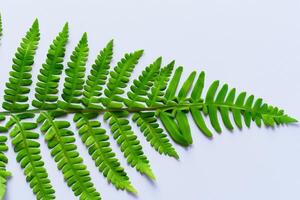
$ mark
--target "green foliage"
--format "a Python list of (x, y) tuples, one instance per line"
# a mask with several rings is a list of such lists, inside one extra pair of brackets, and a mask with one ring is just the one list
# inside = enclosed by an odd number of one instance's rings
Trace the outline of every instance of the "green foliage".
[[(12, 115), (5, 128), (10, 129), (10, 136), (12, 139), (12, 145), (14, 146), (14, 150), (17, 154), (17, 159), (24, 171), (26, 178), (37, 197), (37, 199), (55, 199), (54, 190), (53, 190), (41, 157), (39, 147), (40, 145), (37, 141), (40, 135), (31, 130), (37, 127), (36, 123), (28, 122), (24, 122), (25, 119), (34, 117), (34, 113), (22, 113), (20, 114)], [(22, 40), (22, 41), (13, 60), (13, 65), (8, 84), (6, 82), (6, 88), (4, 97), (5, 101), (3, 104), (3, 108), (11, 112), (18, 112), (25, 111), (29, 108), (28, 99), (28, 94), (30, 91), (29, 87), (32, 83), (31, 76), (31, 71), (34, 60), (35, 51), (37, 47), (39, 39), (39, 27), (37, 19)]]
[(62, 97), (64, 101), (59, 101), (59, 104), (61, 108), (72, 108), (76, 109), (81, 108), (81, 106), (77, 104), (81, 103), (81, 99), (79, 97), (82, 95), (83, 83), (84, 85), (85, 67), (86, 63), (89, 49), (88, 48), (87, 34), (85, 32), (74, 50), (70, 58), (70, 62), (68, 62), (68, 67), (65, 71), (66, 75)]
[(7, 128), (11, 128), (10, 135), (12, 139), (12, 145), (14, 146), (14, 150), (17, 154), (17, 160), (20, 164), (23, 169), (26, 176), (26, 181), (30, 183), (30, 187), (32, 188), (38, 199), (45, 200), (55, 199), (54, 192), (46, 171), (44, 167), (44, 162), (41, 160), (40, 149), (39, 150), (40, 144), (36, 141), (39, 137), (39, 134), (32, 131), (37, 127), (37, 124), (32, 122), (25, 122), (22, 120), (29, 118), (33, 118), (35, 114), (29, 113), (22, 113), (24, 114), (13, 115), (6, 125)]
[(38, 45), (40, 33), (39, 32), (39, 25), (37, 20), (35, 20), (30, 29), (22, 40), (20, 46), (17, 51), (13, 60), (12, 70), (10, 74), (9, 82), (6, 83), (6, 86), (4, 98), (5, 101), (3, 102), (2, 107), (6, 110), (12, 112), (18, 112), (27, 110), (29, 107), (29, 103), (23, 103), (28, 101), (28, 97), (26, 95), (30, 91), (29, 87), (32, 82), (31, 78), (32, 78), (31, 72), (32, 66), (34, 63), (34, 56)]
[[(161, 154), (163, 154), (174, 157), (179, 160), (179, 157), (176, 151), (168, 140), (167, 135), (163, 133), (163, 129), (160, 128), (156, 118), (154, 112), (138, 112), (134, 113), (132, 117), (133, 121), (137, 123), (147, 140), (151, 144), (153, 148)], [(148, 91), (153, 85), (156, 78), (159, 74), (160, 69), (162, 60), (161, 56), (160, 58), (156, 59), (153, 63), (144, 69), (139, 77), (133, 81), (133, 85), (129, 88), (132, 90), (127, 93), (129, 100), (124, 99), (124, 103), (129, 107), (139, 107), (144, 108), (147, 101), (148, 100), (147, 95)]]
[(57, 109), (57, 102), (58, 98), (57, 96), (59, 80), (63, 69), (63, 62), (65, 54), (66, 45), (68, 40), (68, 24), (66, 23), (63, 29), (53, 41), (48, 51), (46, 60), (42, 67), (38, 76), (38, 80), (35, 91), (36, 91), (35, 98), (32, 102), (33, 106), (40, 109)]
[(42, 112), (37, 121), (38, 123), (42, 123), (41, 128), (41, 132), (45, 134), (45, 139), (48, 145), (48, 147), (51, 151), (51, 155), (54, 159), (57, 164), (58, 169), (62, 171), (64, 178), (67, 183), (69, 187), (71, 187), (75, 195), (76, 196), (80, 196), (80, 200), (101, 199), (100, 195), (94, 187), (90, 177), (89, 172), (86, 167), (83, 163), (83, 159), (79, 155), (76, 145), (74, 144), (75, 138), (73, 137), (74, 133), (69, 129), (70, 123), (66, 121), (55, 120), (56, 118), (61, 116), (65, 113), (61, 112)]
[(87, 78), (84, 88), (82, 102), (86, 107), (91, 109), (94, 108), (102, 108), (100, 104), (101, 102), (101, 98), (103, 87), (104, 86), (106, 82), (107, 77), (108, 73), (109, 75), (110, 63), (112, 59), (113, 51), (113, 41), (111, 40), (106, 46), (99, 54), (92, 67), (90, 74)]
[[(130, 125), (127, 119), (129, 113), (126, 111), (119, 112), (104, 112), (104, 120), (109, 120), (109, 124), (114, 138), (120, 146), (122, 151), (127, 159), (127, 161), (131, 166), (136, 168), (140, 173), (147, 175), (151, 179), (155, 179), (154, 175), (150, 167), (149, 162), (143, 152), (142, 147), (137, 137), (133, 132)], [(125, 55), (110, 74), (109, 80), (107, 84), (107, 88), (104, 92), (107, 98), (103, 102), (104, 106), (111, 108), (121, 108), (123, 107), (122, 103), (124, 98), (119, 95), (125, 93), (123, 89), (127, 86), (132, 72), (135, 66), (142, 55), (144, 51), (140, 50), (129, 54), (125, 54)]]
[[(11, 173), (5, 169), (8, 161), (7, 156), (6, 158), (5, 153), (8, 149), (8, 148), (6, 144), (7, 138), (6, 136), (1, 134), (0, 137), (0, 199), (3, 199), (6, 191), (6, 188), (7, 178), (11, 176)], [(0, 16), (0, 38), (2, 35), (3, 30), (2, 26), (2, 22), (1, 13)], [(0, 126), (0, 133), (6, 132), (7, 131), (5, 127)], [(0, 115), (0, 121), (4, 121), (5, 120), (5, 116), (4, 115)]]
[[(5, 153), (8, 149), (7, 145), (6, 144), (7, 138), (6, 136), (1, 134), (0, 137), (0, 199), (3, 199), (6, 191), (6, 188), (7, 178), (11, 176), (11, 173), (5, 169), (8, 161), (8, 159), (5, 155)], [(2, 133), (7, 131), (8, 130), (4, 127), (0, 127), (0, 132)], [(5, 116), (1, 115), (0, 116), (0, 121), (4, 121), (5, 120)]]
[[(283, 110), (265, 103), (261, 98), (257, 98), (244, 92), (239, 93), (225, 84), (221, 85), (219, 81), (214, 81), (208, 88), (206, 93), (202, 98), (206, 73), (202, 72), (197, 76), (197, 72), (192, 72), (187, 79), (181, 82), (183, 67), (177, 67), (173, 75), (174, 61), (161, 68), (163, 62), (161, 56), (145, 68), (137, 79), (133, 80), (126, 97), (124, 95), (132, 73), (143, 53), (143, 49), (125, 55), (111, 71), (110, 66), (113, 56), (113, 41), (109, 42), (100, 52), (91, 68), (90, 73), (85, 80), (86, 64), (89, 50), (86, 32), (82, 37), (72, 53), (65, 72), (64, 86), (60, 101), (58, 95), (68, 37), (68, 24), (66, 24), (50, 45), (45, 62), (41, 68), (37, 80), (35, 91), (35, 97), (31, 102), (35, 109), (29, 108), (28, 96), (32, 82), (31, 70), (34, 63), (34, 57), (39, 41), (39, 27), (37, 19), (23, 39), (16, 53), (5, 91), (4, 100), (2, 106), (6, 111), (0, 112), (0, 121), (4, 121), (6, 116), (10, 116), (5, 127), (0, 126), (0, 132), (10, 131), (11, 142), (17, 155), (17, 159), (24, 171), (26, 178), (38, 199), (55, 199), (54, 193), (40, 154), (38, 139), (40, 135), (33, 130), (39, 127), (58, 168), (62, 173), (67, 184), (81, 200), (102, 199), (93, 184), (88, 170), (77, 150), (74, 134), (70, 129), (70, 122), (59, 118), (67, 115), (74, 114), (73, 121), (81, 138), (96, 166), (106, 179), (118, 189), (125, 190), (132, 193), (137, 192), (131, 183), (127, 174), (121, 165), (109, 143), (109, 136), (97, 118), (103, 113), (104, 120), (108, 121), (113, 136), (130, 165), (151, 179), (155, 179), (148, 160), (136, 135), (132, 130), (128, 118), (132, 112), (132, 121), (136, 123), (146, 139), (157, 152), (180, 159), (168, 136), (176, 143), (187, 148), (193, 143), (192, 133), (188, 116), (189, 112), (202, 133), (209, 138), (214, 136), (206, 122), (208, 118), (213, 129), (218, 133), (222, 132), (222, 122), (227, 129), (234, 130), (234, 123), (240, 130), (245, 126), (250, 127), (253, 122), (258, 126), (273, 126), (297, 122), (297, 120), (285, 114)], [(6, 182), (11, 173), (6, 170), (7, 158), (4, 153), (8, 148), (6, 144), (7, 136), (0, 134), (0, 199), (3, 199), (6, 189)], [(2, 34), (2, 24), (0, 15), (0, 37)], [(164, 131), (159, 124), (160, 119), (168, 135)], [(37, 123), (32, 120), (38, 114)]]
[[(108, 142), (109, 137), (104, 129), (100, 128), (102, 124), (96, 120), (99, 115), (100, 114), (91, 112), (92, 113), (76, 113), (74, 117), (74, 121), (79, 131), (78, 131), (83, 143), (85, 144), (88, 149), (91, 156), (99, 170), (107, 179), (110, 182), (118, 189), (126, 190), (133, 193), (137, 193), (134, 187), (130, 184), (129, 178), (112, 151), (109, 141)], [(107, 78), (110, 63), (112, 58), (113, 41), (110, 41), (107, 45), (99, 54), (93, 65), (84, 87), (82, 102), (86, 108), (90, 109), (97, 108), (101, 108), (101, 105), (100, 105), (103, 86)]]
[(101, 123), (95, 119), (99, 115), (96, 113), (89, 113), (83, 114), (75, 113), (74, 120), (79, 131), (83, 143), (87, 146), (89, 153), (94, 161), (100, 172), (102, 172), (109, 182), (111, 182), (116, 188), (121, 189), (125, 189), (130, 192), (137, 193), (135, 189), (131, 184), (127, 175), (123, 168), (121, 167), (119, 162), (115, 155), (112, 151), (109, 141), (108, 142), (109, 137), (104, 129), (100, 128)]
[[(73, 132), (67, 129), (71, 125), (66, 121), (59, 121), (55, 119), (65, 114), (62, 112), (49, 112), (51, 111), (41, 113), (37, 121), (41, 125), (41, 130), (45, 135), (45, 139), (57, 165), (59, 170), (61, 170), (68, 185), (73, 191), (76, 196), (80, 196), (80, 199), (101, 199), (99, 194), (94, 187), (86, 167), (83, 163), (83, 159), (79, 155), (76, 149), (75, 140)], [(42, 100), (44, 104), (32, 104), (37, 107), (45, 105), (48, 106), (44, 109), (55, 109), (57, 106), (57, 91), (59, 76), (63, 68), (62, 64), (64, 56), (65, 47), (68, 35), (68, 27), (67, 23), (62, 30), (50, 46), (45, 66), (46, 74), (42, 69), (40, 72), (41, 81), (46, 80), (44, 84), (37, 84), (37, 91), (46, 91), (50, 89), (47, 87), (52, 85), (51, 97), (50, 95)], [(87, 59), (87, 36), (85, 32), (72, 54), (66, 72), (67, 75), (62, 96), (65, 102), (61, 102), (61, 105), (65, 106), (72, 107), (72, 103), (79, 103), (76, 99), (80, 94), (79, 82), (82, 81), (84, 74), (79, 72), (85, 71), (85, 63)], [(45, 104), (47, 101), (51, 104)], [(74, 78), (77, 81), (73, 81)]]

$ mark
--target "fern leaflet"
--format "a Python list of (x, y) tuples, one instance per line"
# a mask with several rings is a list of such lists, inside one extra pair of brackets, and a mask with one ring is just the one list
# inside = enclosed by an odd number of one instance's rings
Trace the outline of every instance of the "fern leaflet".
[[(55, 198), (53, 189), (44, 166), (43, 160), (42, 162), (39, 148), (40, 144), (36, 141), (39, 137), (39, 135), (31, 130), (37, 127), (36, 123), (29, 122), (25, 122), (22, 120), (34, 118), (34, 113), (24, 113), (20, 114), (12, 115), (5, 128), (10, 129), (10, 136), (12, 139), (12, 145), (14, 146), (14, 150), (17, 154), (17, 160), (23, 169), (26, 176), (26, 179), (33, 191), (37, 195), (37, 199), (53, 199)], [(7, 88), (5, 92), (3, 107), (5, 110), (13, 112), (20, 112), (25, 111), (29, 108), (28, 99), (29, 87), (32, 82), (30, 73), (34, 62), (34, 57), (37, 47), (39, 39), (39, 27), (37, 19), (23, 39), (18, 49), (13, 60), (12, 72), (11, 70), (9, 81), (6, 85)]]

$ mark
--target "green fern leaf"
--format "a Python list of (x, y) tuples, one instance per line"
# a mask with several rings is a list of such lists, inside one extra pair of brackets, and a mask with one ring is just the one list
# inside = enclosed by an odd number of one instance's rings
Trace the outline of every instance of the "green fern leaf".
[(109, 75), (110, 63), (112, 59), (113, 51), (113, 41), (111, 40), (106, 46), (99, 54), (92, 67), (90, 74), (87, 78), (84, 88), (82, 102), (86, 107), (90, 109), (93, 108), (101, 108), (101, 98), (103, 87), (104, 86), (106, 82), (107, 77), (108, 73)]
[[(11, 173), (5, 169), (8, 161), (8, 159), (5, 154), (5, 151), (9, 150), (6, 144), (7, 138), (5, 135), (0, 135), (0, 199), (3, 199), (6, 192), (6, 188), (7, 178), (11, 176)], [(0, 40), (3, 33), (2, 22), (1, 13), (0, 16)], [(7, 132), (7, 129), (4, 127), (0, 126), (0, 133)], [(5, 120), (5, 116), (4, 115), (0, 115), (0, 121), (4, 121)]]
[(174, 67), (175, 61), (173, 61), (163, 68), (161, 70), (159, 74), (155, 80), (152, 88), (151, 89), (150, 93), (147, 94), (148, 99), (146, 102), (147, 106), (149, 107), (158, 106), (162, 104), (160, 103), (165, 103), (163, 98), (164, 92), (164, 91), (166, 88), (170, 77), (172, 73)]
[(153, 148), (161, 154), (163, 154), (179, 159), (179, 156), (167, 137), (167, 135), (163, 133), (163, 129), (160, 128), (156, 118), (154, 112), (141, 112), (137, 113), (134, 113), (132, 117), (133, 121), (135, 121), (140, 128), (141, 132), (143, 132), (147, 140), (153, 147)]
[(49, 49), (47, 55), (46, 62), (43, 64), (38, 77), (38, 81), (36, 85), (36, 92), (35, 97), (37, 98), (32, 101), (32, 105), (37, 108), (42, 109), (57, 109), (57, 102), (58, 98), (57, 96), (59, 80), (63, 69), (63, 65), (62, 65), (65, 54), (66, 45), (68, 40), (68, 24), (66, 23), (62, 30), (54, 40)]
[[(168, 100), (172, 99), (173, 98), (175, 94), (175, 90), (174, 90), (170, 87), (165, 91), (168, 85), (169, 80), (173, 70), (175, 62), (173, 61), (163, 68), (161, 70), (155, 81), (150, 93), (148, 95), (147, 106), (151, 107), (156, 106), (162, 106), (165, 104), (167, 104)], [(174, 120), (173, 116), (170, 113), (162, 111), (158, 108), (158, 114), (161, 121), (167, 131), (171, 137), (175, 142), (180, 144), (184, 146), (188, 146), (188, 142), (185, 140), (180, 132), (178, 127)], [(182, 72), (182, 68), (178, 68), (175, 73), (170, 83), (170, 85), (171, 85), (177, 88), (177, 87), (179, 80), (177, 82), (177, 80)]]
[[(126, 190), (133, 193), (137, 193), (136, 189), (132, 186), (126, 173), (122, 167), (112, 151), (109, 141), (108, 142), (109, 137), (104, 129), (100, 128), (101, 125), (100, 122), (95, 120), (100, 114), (92, 112), (90, 113), (76, 113), (74, 117), (74, 121), (79, 131), (82, 141), (88, 149), (90, 154), (99, 170), (107, 179), (110, 182), (118, 189)], [(101, 105), (100, 105), (103, 86), (107, 78), (110, 63), (112, 58), (113, 43), (111, 40), (104, 49), (100, 53), (97, 57), (95, 63), (92, 67), (90, 74), (83, 88), (84, 88), (82, 101), (84, 105), (89, 109), (97, 108), (101, 108)]]
[(37, 47), (39, 39), (39, 27), (38, 22), (36, 19), (35, 21), (30, 29), (22, 40), (20, 46), (17, 51), (13, 60), (12, 71), (10, 72), (10, 76), (9, 81), (6, 85), (4, 100), (5, 100), (2, 105), (3, 108), (11, 112), (18, 112), (27, 110), (29, 108), (29, 104), (27, 103), (28, 99), (26, 95), (30, 91), (29, 87), (32, 82), (31, 78), (32, 76), (30, 72), (32, 68), (34, 62), (33, 58), (35, 54)]
[[(104, 119), (109, 121), (114, 138), (120, 146), (122, 151), (127, 159), (127, 161), (131, 166), (136, 168), (140, 172), (146, 175), (151, 179), (155, 179), (148, 160), (142, 151), (142, 147), (136, 136), (132, 131), (127, 118), (129, 113), (126, 111), (122, 112), (104, 112)], [(143, 52), (142, 50), (129, 54), (125, 54), (125, 56), (110, 73), (110, 77), (107, 85), (107, 89), (105, 89), (104, 93), (107, 98), (103, 101), (104, 106), (111, 108), (121, 108), (124, 98), (119, 95), (124, 93), (123, 89), (127, 86), (131, 74), (140, 57), (142, 56)]]
[[(0, 199), (3, 199), (6, 192), (6, 188), (7, 178), (11, 176), (11, 173), (5, 169), (8, 161), (8, 159), (4, 153), (8, 150), (8, 148), (6, 144), (7, 138), (6, 136), (1, 134), (0, 137)], [(7, 132), (7, 129), (4, 127), (0, 126), (0, 133)], [(4, 121), (5, 120), (5, 116), (1, 115), (0, 116), (0, 121)]]
[(64, 178), (68, 185), (73, 191), (75, 196), (80, 196), (80, 199), (84, 200), (97, 199), (101, 199), (100, 195), (95, 189), (86, 166), (83, 163), (83, 159), (79, 156), (76, 145), (74, 144), (75, 138), (73, 137), (74, 133), (68, 129), (70, 125), (70, 123), (66, 121), (60, 121), (55, 119), (65, 114), (64, 112), (44, 112), (38, 117), (37, 122), (42, 124), (40, 129), (45, 135), (45, 139), (48, 145), (48, 148), (51, 149), (51, 154), (54, 159), (57, 163), (58, 170), (61, 170), (64, 175)]
[[(83, 163), (83, 159), (79, 155), (74, 144), (75, 140), (73, 132), (67, 129), (71, 125), (66, 121), (59, 121), (55, 119), (65, 114), (64, 112), (47, 111), (49, 112), (43, 112), (38, 116), (37, 123), (42, 124), (41, 131), (45, 134), (45, 138), (52, 155), (57, 163), (58, 169), (61, 170), (68, 185), (73, 191), (76, 196), (80, 196), (80, 199), (101, 199), (99, 194), (94, 187), (86, 167)], [(84, 34), (71, 56), (71, 62), (68, 63), (67, 75), (62, 96), (64, 100), (60, 102), (60, 105), (65, 106), (69, 108), (74, 107), (73, 103), (80, 103), (79, 99), (81, 94), (82, 86), (78, 84), (83, 79), (87, 57), (88, 48), (87, 45), (87, 35)], [(45, 84), (36, 85), (40, 92), (48, 89), (49, 85), (53, 85), (51, 94), (53, 95), (43, 104), (33, 104), (37, 107), (40, 105), (46, 105), (48, 109), (55, 109), (57, 106), (58, 81), (57, 77), (61, 72), (63, 68), (61, 64), (63, 60), (68, 31), (67, 25), (65, 25), (63, 31), (59, 34), (50, 47), (49, 52), (54, 52), (51, 50), (55, 49), (57, 53), (53, 56), (49, 56), (47, 61), (52, 65), (43, 65), (47, 67), (48, 73), (43, 76)], [(43, 75), (43, 70), (39, 72)]]
[(27, 122), (23, 122), (23, 120), (28, 118), (30, 119), (34, 117), (34, 114), (30, 113), (25, 113), (23, 114), (13, 115), (7, 124), (7, 128), (12, 128), (10, 135), (12, 139), (12, 143), (14, 147), (14, 150), (17, 154), (17, 160), (20, 164), (23, 169), (26, 176), (26, 180), (30, 183), (30, 186), (33, 190), (39, 200), (49, 199), (55, 199), (54, 192), (46, 171), (44, 167), (44, 163), (41, 159), (40, 150), (39, 148), (40, 144), (36, 141), (39, 137), (39, 134), (31, 131), (37, 127), (37, 123)]
[(74, 120), (78, 129), (83, 142), (87, 147), (91, 156), (95, 162), (95, 163), (98, 168), (104, 175), (115, 187), (119, 189), (126, 190), (133, 193), (137, 193), (136, 189), (132, 186), (126, 173), (122, 167), (121, 167), (119, 162), (112, 151), (109, 141), (108, 142), (109, 137), (104, 129), (100, 128), (101, 124), (100, 122), (95, 120), (99, 114), (95, 113), (88, 113), (84, 114), (76, 113), (74, 117)]
[(64, 109), (68, 108), (75, 109), (80, 109), (82, 108), (80, 104), (81, 102), (81, 98), (84, 81), (85, 71), (85, 66), (87, 61), (89, 48), (88, 50), (88, 46), (87, 35), (88, 34), (84, 33), (78, 44), (72, 54), (70, 58), (70, 62), (68, 62), (68, 67), (65, 71), (66, 75), (62, 97), (64, 101), (58, 101), (60, 108)]
[[(33, 109), (29, 108), (28, 96), (32, 82), (31, 72), (40, 35), (37, 19), (23, 39), (15, 55), (9, 80), (6, 84), (4, 99), (2, 106), (6, 111), (0, 112), (0, 121), (4, 121), (6, 116), (10, 117), (5, 127), (0, 126), (0, 133), (10, 131), (11, 142), (17, 155), (17, 160), (23, 169), (27, 181), (38, 199), (55, 199), (54, 192), (42, 160), (38, 142), (39, 134), (32, 131), (39, 126), (52, 155), (65, 180), (76, 196), (83, 200), (102, 199), (93, 184), (88, 170), (77, 150), (74, 134), (70, 129), (70, 122), (58, 118), (70, 114), (74, 114), (74, 121), (81, 139), (100, 172), (118, 189), (136, 193), (127, 175), (110, 146), (109, 137), (97, 119), (100, 114), (104, 113), (103, 118), (108, 121), (113, 136), (130, 165), (151, 179), (155, 179), (148, 160), (144, 153), (137, 137), (133, 132), (128, 120), (129, 114), (133, 113), (132, 118), (153, 148), (161, 154), (179, 158), (177, 153), (164, 132), (159, 126), (159, 118), (173, 141), (185, 147), (190, 146), (193, 141), (188, 115), (190, 113), (201, 132), (210, 139), (214, 135), (208, 127), (204, 116), (207, 116), (212, 127), (218, 134), (222, 132), (222, 122), (227, 129), (234, 130), (234, 124), (241, 130), (245, 125), (250, 128), (252, 121), (259, 127), (263, 125), (272, 127), (283, 124), (295, 123), (297, 120), (287, 115), (283, 110), (265, 103), (262, 98), (257, 98), (244, 92), (237, 92), (236, 88), (230, 89), (228, 85), (215, 81), (209, 86), (206, 94), (202, 94), (204, 89), (205, 73), (201, 72), (195, 82), (197, 73), (193, 72), (180, 84), (183, 72), (183, 67), (177, 67), (173, 75), (174, 61), (161, 69), (162, 58), (159, 58), (143, 70), (140, 76), (134, 80), (125, 98), (124, 94), (132, 73), (143, 53), (142, 50), (127, 54), (117, 64), (110, 72), (110, 64), (113, 57), (113, 41), (109, 42), (96, 58), (89, 75), (85, 80), (85, 68), (89, 51), (86, 32), (82, 37), (72, 53), (65, 72), (66, 76), (62, 93), (62, 100), (58, 100), (58, 88), (63, 68), (63, 64), (68, 38), (68, 25), (67, 23), (50, 45), (45, 62), (40, 70), (35, 91), (35, 97), (32, 101)], [(0, 134), (0, 200), (5, 196), (7, 178), (11, 175), (6, 169), (8, 160), (4, 153), (8, 148), (6, 144), (7, 137)], [(0, 14), (0, 36), (2, 36), (2, 23)], [(31, 121), (38, 112), (37, 123)]]
[[(12, 145), (14, 146), (14, 150), (17, 154), (17, 160), (23, 169), (26, 176), (26, 179), (38, 199), (53, 199), (55, 198), (53, 190), (41, 157), (39, 147), (40, 145), (37, 141), (39, 135), (31, 130), (37, 127), (36, 123), (28, 122), (23, 122), (24, 119), (30, 119), (34, 117), (34, 113), (21, 113), (23, 114), (12, 115), (5, 128), (10, 129), (10, 136), (12, 139)], [(22, 41), (13, 60), (13, 65), (12, 67), (13, 71), (11, 71), (9, 81), (6, 85), (5, 95), (4, 97), (5, 101), (3, 104), (3, 108), (11, 112), (23, 112), (27, 110), (30, 105), (27, 103), (28, 99), (29, 87), (32, 82), (30, 74), (34, 60), (35, 51), (37, 47), (39, 39), (39, 28), (38, 21), (36, 20)]]
[[(132, 117), (133, 121), (137, 123), (147, 140), (151, 144), (153, 148), (161, 154), (168, 155), (177, 159), (179, 159), (179, 157), (172, 145), (169, 141), (167, 137), (163, 132), (163, 131), (159, 126), (155, 117), (155, 112), (138, 112), (134, 113)], [(129, 88), (132, 90), (127, 93), (129, 100), (124, 100), (124, 102), (129, 108), (134, 107), (145, 107), (145, 103), (147, 102), (147, 95), (148, 91), (153, 85), (155, 79), (159, 73), (162, 59), (161, 57), (154, 61), (151, 65), (145, 68), (142, 73), (138, 78), (133, 81), (133, 85)]]
[(133, 85), (130, 88), (131, 92), (130, 90), (127, 94), (129, 100), (125, 99), (124, 100), (125, 105), (129, 107), (145, 107), (145, 105), (140, 103), (145, 103), (147, 100), (146, 95), (147, 97), (147, 92), (153, 85), (155, 78), (159, 73), (160, 68), (162, 60), (161, 56), (160, 58), (156, 59), (152, 64), (144, 69), (139, 77), (133, 81)]
[(201, 131), (208, 137), (212, 137), (212, 133), (207, 127), (202, 115), (201, 112), (209, 116), (212, 127), (219, 133), (222, 132), (218, 117), (218, 111), (220, 114), (223, 122), (226, 128), (232, 131), (233, 127), (229, 114), (231, 112), (235, 123), (241, 130), (243, 118), (247, 127), (250, 127), (252, 119), (259, 126), (263, 125), (270, 126), (293, 123), (297, 121), (293, 118), (285, 114), (284, 111), (276, 107), (271, 106), (263, 102), (261, 97), (254, 101), (254, 95), (247, 96), (247, 92), (241, 92), (236, 96), (236, 89), (234, 88), (229, 91), (227, 84), (224, 84), (218, 92), (219, 81), (214, 81), (208, 89), (205, 99), (204, 101), (201, 96), (204, 85), (204, 81), (205, 73), (201, 72), (189, 99), (191, 103), (190, 110), (193, 118)]

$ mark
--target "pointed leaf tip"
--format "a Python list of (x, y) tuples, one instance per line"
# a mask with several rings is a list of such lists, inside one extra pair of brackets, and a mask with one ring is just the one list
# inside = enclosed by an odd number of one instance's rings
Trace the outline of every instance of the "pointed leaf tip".
[(145, 175), (153, 181), (157, 180), (156, 179), (156, 178), (151, 169), (150, 168), (146, 168), (143, 172)]
[(33, 27), (39, 27), (39, 23), (38, 18), (36, 18), (33, 23), (32, 26)]
[(64, 25), (63, 29), (66, 30), (68, 30), (69, 26), (69, 23), (67, 21)]
[(135, 195), (139, 194), (138, 193), (138, 192), (132, 185), (128, 185), (127, 187), (126, 185), (126, 189), (125, 187), (126, 191), (127, 191)]

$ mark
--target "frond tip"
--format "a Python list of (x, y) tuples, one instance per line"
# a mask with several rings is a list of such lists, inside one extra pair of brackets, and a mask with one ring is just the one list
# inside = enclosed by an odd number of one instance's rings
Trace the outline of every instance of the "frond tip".
[(32, 82), (31, 78), (32, 78), (31, 72), (32, 66), (34, 63), (34, 56), (38, 45), (40, 33), (39, 32), (39, 25), (37, 20), (35, 20), (31, 27), (24, 38), (23, 38), (19, 48), (18, 48), (13, 61), (12, 70), (10, 73), (10, 77), (9, 82), (6, 83), (5, 95), (4, 96), (5, 101), (3, 102), (2, 107), (6, 110), (12, 112), (18, 112), (26, 110), (30, 107), (28, 103), (22, 103), (28, 101), (28, 97), (26, 96), (30, 91), (29, 87)]

